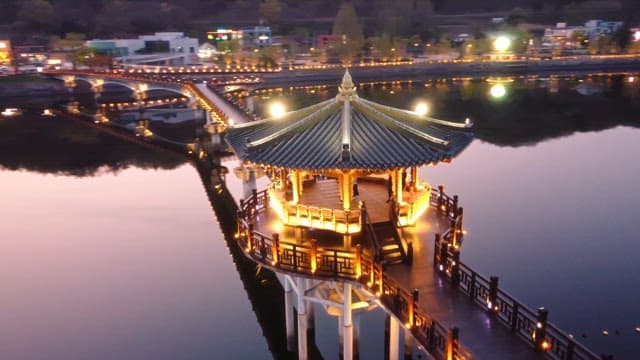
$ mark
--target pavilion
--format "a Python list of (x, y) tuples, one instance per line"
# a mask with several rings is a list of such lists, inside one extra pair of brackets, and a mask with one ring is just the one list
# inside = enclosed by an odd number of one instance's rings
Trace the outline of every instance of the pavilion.
[(282, 225), (322, 230), (342, 236), (346, 249), (351, 245), (351, 236), (362, 233), (368, 223), (389, 223), (395, 228), (415, 225), (418, 218), (429, 208), (432, 186), (418, 178), (418, 168), (424, 165), (448, 162), (465, 148), (472, 140), (471, 121), (453, 122), (433, 118), (414, 112), (382, 105), (359, 97), (348, 70), (346, 70), (336, 97), (280, 116), (229, 127), (226, 140), (245, 165), (261, 166), (270, 176), (271, 182), (267, 190), (270, 209), (276, 213)]
[[(417, 178), (420, 166), (451, 160), (472, 141), (471, 121), (451, 122), (432, 118), (419, 113), (385, 106), (359, 97), (347, 69), (335, 97), (308, 107), (261, 120), (228, 127), (226, 139), (246, 168), (255, 167), (268, 174), (270, 181), (267, 190), (255, 191), (240, 202), (236, 238), (249, 257), (277, 273), (285, 293), (285, 317), (288, 349), (294, 345), (294, 307), (298, 315), (297, 337), (298, 357), (306, 360), (308, 330), (313, 327), (313, 303), (324, 305), (328, 314), (338, 317), (341, 355), (345, 359), (353, 359), (358, 350), (359, 314), (380, 304), (375, 298), (389, 293), (389, 279), (382, 266), (401, 263), (412, 264), (412, 242), (423, 224), (425, 211), (431, 206), (448, 214), (451, 207), (459, 220), (457, 203), (441, 203), (445, 196), (441, 188), (432, 196), (431, 185)], [(415, 329), (417, 295), (395, 290), (407, 311), (390, 318), (390, 358), (399, 358), (399, 320), (409, 329)], [(453, 333), (439, 336), (448, 347), (439, 350), (451, 358), (456, 351)], [(437, 331), (435, 321), (428, 320), (434, 335)], [(404, 227), (414, 227), (408, 231), (400, 231)]]

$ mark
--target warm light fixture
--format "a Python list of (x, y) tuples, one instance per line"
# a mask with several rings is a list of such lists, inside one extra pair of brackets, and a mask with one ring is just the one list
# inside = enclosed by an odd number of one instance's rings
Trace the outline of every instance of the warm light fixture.
[(504, 36), (498, 36), (494, 42), (494, 48), (498, 51), (505, 51), (509, 48), (511, 44), (511, 40), (508, 37)]
[(283, 104), (279, 102), (275, 102), (270, 105), (269, 110), (270, 115), (275, 118), (279, 118), (285, 115), (286, 111), (286, 110)]
[(428, 114), (429, 110), (429, 105), (426, 103), (418, 103), (415, 107), (414, 111), (417, 115), (422, 116), (424, 116)]
[(505, 96), (506, 94), (506, 88), (501, 84), (494, 84), (490, 89), (490, 93), (492, 97), (497, 98), (501, 98)]

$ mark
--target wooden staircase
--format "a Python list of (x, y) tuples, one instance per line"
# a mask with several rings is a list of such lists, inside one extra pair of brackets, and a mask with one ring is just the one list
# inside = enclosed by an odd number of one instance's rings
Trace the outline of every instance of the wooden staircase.
[(380, 260), (383, 265), (397, 264), (404, 263), (406, 258), (405, 250), (400, 237), (396, 229), (391, 221), (387, 222), (372, 224), (373, 231), (375, 232), (377, 241), (378, 243)]

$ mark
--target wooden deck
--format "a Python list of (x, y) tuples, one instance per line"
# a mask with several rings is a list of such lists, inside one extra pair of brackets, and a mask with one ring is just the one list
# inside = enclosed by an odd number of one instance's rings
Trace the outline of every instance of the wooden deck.
[[(407, 227), (402, 230), (404, 237), (412, 242), (414, 250), (414, 258), (413, 265), (393, 265), (385, 267), (385, 272), (407, 290), (419, 289), (419, 306), (442, 324), (449, 327), (457, 326), (460, 330), (460, 341), (472, 351), (475, 359), (544, 359), (543, 355), (537, 353), (496, 319), (462, 293), (451, 286), (434, 271), (433, 262), (434, 240), (435, 234), (444, 232), (449, 227), (449, 220), (438, 215), (431, 207), (415, 227)], [(355, 236), (352, 244), (343, 244), (342, 236), (326, 231), (297, 228), (282, 225), (276, 213), (271, 210), (266, 210), (257, 217), (255, 230), (266, 235), (279, 233), (281, 241), (309, 246), (311, 239), (315, 239), (319, 247), (336, 249), (351, 250), (356, 244)], [(388, 221), (387, 189), (385, 183), (367, 182), (359, 182), (360, 200), (364, 201), (374, 221)], [(340, 206), (337, 184), (334, 180), (324, 180), (306, 187), (300, 202), (311, 202), (325, 206)], [(368, 244), (362, 244), (365, 249)]]

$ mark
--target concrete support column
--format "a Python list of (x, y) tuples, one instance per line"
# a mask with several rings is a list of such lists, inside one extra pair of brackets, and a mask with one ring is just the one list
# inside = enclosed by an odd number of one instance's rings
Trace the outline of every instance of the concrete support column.
[(294, 315), (294, 301), (295, 293), (294, 293), (290, 283), (290, 277), (287, 275), (285, 275), (283, 283), (284, 287), (285, 297), (285, 314), (286, 334), (287, 350), (291, 351), (295, 351), (295, 338)]
[(306, 360), (308, 357), (307, 330), (307, 322), (306, 305), (303, 297), (304, 295), (304, 291), (306, 288), (305, 279), (299, 278), (301, 279), (297, 279), (297, 286), (298, 290), (297, 299), (298, 325), (298, 360)]
[(360, 313), (354, 313), (353, 316), (353, 356), (354, 360), (358, 360), (359, 358), (360, 333)]
[(343, 288), (343, 334), (343, 360), (352, 360), (354, 357), (353, 345), (354, 341), (353, 333), (352, 312), (351, 306), (352, 304), (352, 286), (348, 283), (344, 283)]
[(405, 328), (404, 331), (404, 359), (407, 360), (412, 360), (413, 346), (413, 337), (409, 330)]
[(400, 360), (400, 322), (393, 316), (387, 315), (386, 323), (388, 327), (388, 339), (387, 337), (388, 345), (387, 347), (388, 351), (388, 360)]
[(343, 316), (338, 316), (338, 338), (339, 342), (338, 353), (338, 359), (344, 359), (344, 329), (344, 325)]
[[(307, 318), (308, 340), (315, 344), (315, 314), (314, 303), (310, 301), (306, 303)], [(306, 288), (309, 289), (314, 286), (314, 279), (306, 279)]]

